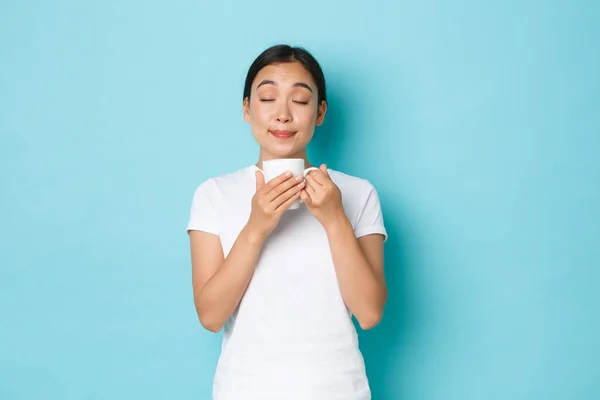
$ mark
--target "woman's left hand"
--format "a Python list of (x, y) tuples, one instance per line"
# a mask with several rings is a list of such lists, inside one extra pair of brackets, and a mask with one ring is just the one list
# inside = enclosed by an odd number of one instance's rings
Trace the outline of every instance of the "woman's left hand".
[(341, 192), (337, 185), (332, 181), (327, 171), (326, 165), (322, 164), (318, 170), (314, 170), (309, 173), (306, 178), (306, 186), (301, 193), (301, 198), (313, 216), (326, 228), (328, 225), (345, 216), (343, 208)]

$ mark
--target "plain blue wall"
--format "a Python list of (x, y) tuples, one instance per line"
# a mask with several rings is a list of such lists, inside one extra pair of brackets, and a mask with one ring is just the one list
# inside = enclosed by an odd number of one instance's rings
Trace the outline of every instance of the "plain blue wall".
[(390, 237), (385, 250), (390, 299), (382, 325), (360, 336), (376, 400), (555, 399), (600, 399), (600, 155), (600, 5), (594, 1), (390, 1), (348, 2), (189, 1), (17, 2), (4, 0), (0, 6), (0, 399), (208, 399), (221, 337), (202, 330), (196, 318), (191, 295), (189, 250), (185, 229), (193, 190), (203, 179), (254, 163), (258, 150), (241, 115), (242, 80), (251, 61), (267, 46), (281, 42), (305, 46), (316, 54), (326, 71), (330, 92), (330, 112), (311, 149), (313, 160), (370, 179), (380, 192)]

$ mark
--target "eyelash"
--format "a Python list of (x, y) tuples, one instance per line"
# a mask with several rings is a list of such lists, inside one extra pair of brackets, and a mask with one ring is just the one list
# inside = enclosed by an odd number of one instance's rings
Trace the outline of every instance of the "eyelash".
[[(271, 102), (276, 101), (273, 99), (260, 99), (261, 102)], [(307, 102), (293, 101), (294, 103), (302, 105), (306, 105), (309, 103)]]

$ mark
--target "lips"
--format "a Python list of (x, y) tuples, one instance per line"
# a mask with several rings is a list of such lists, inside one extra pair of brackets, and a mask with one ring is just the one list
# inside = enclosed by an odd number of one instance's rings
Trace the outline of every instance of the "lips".
[(286, 139), (290, 138), (294, 136), (296, 132), (284, 130), (270, 130), (269, 132), (274, 136), (277, 138), (282, 139)]

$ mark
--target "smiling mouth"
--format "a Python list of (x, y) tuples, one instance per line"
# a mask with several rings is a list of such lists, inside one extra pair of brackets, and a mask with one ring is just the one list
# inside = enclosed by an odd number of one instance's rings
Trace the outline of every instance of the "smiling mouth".
[(294, 136), (296, 132), (291, 131), (277, 130), (270, 130), (269, 132), (274, 136), (277, 138), (282, 139), (286, 139), (290, 138)]

